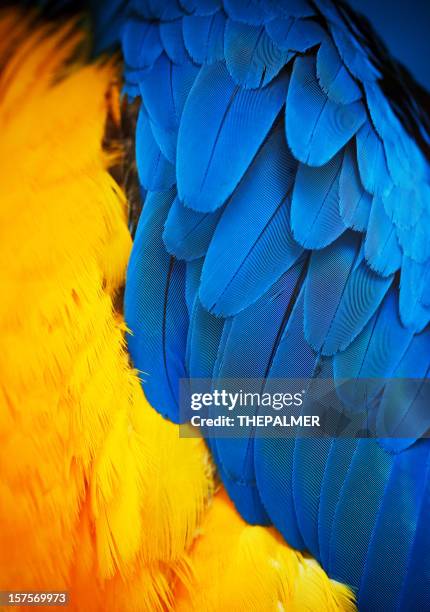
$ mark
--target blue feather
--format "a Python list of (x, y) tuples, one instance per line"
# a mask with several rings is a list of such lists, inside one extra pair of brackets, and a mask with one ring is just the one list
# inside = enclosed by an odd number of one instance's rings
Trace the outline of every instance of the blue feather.
[(365, 191), (360, 180), (357, 164), (353, 147), (349, 144), (345, 149), (345, 151), (340, 178), (339, 187), (340, 214), (346, 226), (357, 231), (365, 231), (368, 224), (372, 201), (371, 195)]
[(333, 0), (313, 0), (313, 4), (314, 4), (316, 8), (325, 19), (327, 22), (327, 24), (330, 28), (334, 25), (340, 26), (343, 28), (345, 27), (345, 23), (342, 18)]
[(288, 37), (291, 30), (296, 21), (293, 17), (289, 17), (282, 19), (276, 19), (268, 22), (265, 27), (267, 33), (276, 45), (281, 49), (285, 51), (289, 51), (290, 47), (288, 44)]
[(430, 214), (427, 212), (423, 212), (419, 222), (413, 228), (406, 228), (396, 227), (397, 235), (404, 255), (419, 263), (426, 263), (430, 258), (430, 241), (428, 235), (428, 229), (430, 226)]
[(129, 3), (129, 9), (131, 13), (136, 13), (144, 17), (149, 20), (170, 20), (179, 18), (183, 12), (181, 5), (183, 5), (183, 0), (180, 3), (176, 0), (131, 0)]
[[(91, 0), (87, 5), (91, 15), (92, 36), (93, 48), (93, 57), (99, 57), (103, 52), (110, 51), (118, 45), (125, 18), (124, 4), (123, 0), (111, 0), (107, 3), (100, 0)], [(72, 3), (67, 1), (58, 3), (72, 6)], [(39, 2), (39, 6), (49, 3)]]
[(154, 138), (149, 120), (144, 109), (141, 107), (138, 118), (136, 128), (136, 163), (138, 171), (140, 183), (146, 190), (153, 191), (167, 191), (176, 181), (176, 177), (175, 168), (164, 156), (160, 150)]
[(336, 438), (331, 441), (330, 450), (326, 461), (325, 470), (321, 487), (320, 501), (318, 513), (318, 529), (320, 560), (323, 567), (328, 568), (330, 557), (330, 548), (331, 540), (337, 536), (333, 531), (333, 523), (337, 507), (342, 494), (342, 489), (354, 454), (358, 444), (358, 439), (348, 438)]
[[(233, 318), (228, 330), (228, 335), (221, 344), (222, 354), (218, 361), (217, 372), (218, 379), (239, 378), (264, 379), (270, 370), (281, 337), (288, 320), (288, 314), (291, 309), (291, 301), (301, 281), (303, 262), (300, 262), (290, 270), (257, 302)], [(249, 434), (247, 438), (217, 440), (218, 455), (224, 470), (234, 482), (255, 487), (255, 476), (253, 447), (254, 443), (254, 429), (249, 426)], [(254, 328), (252, 340), (250, 342), (249, 333), (250, 326)], [(246, 510), (246, 516), (252, 516), (255, 509)], [(247, 360), (243, 360), (244, 351), (247, 351)], [(258, 321), (258, 327), (254, 327), (255, 321)], [(234, 496), (235, 503), (241, 503)], [(227, 483), (227, 490), (233, 495), (229, 488)]]
[(366, 191), (372, 194), (382, 194), (386, 189), (390, 189), (392, 184), (386, 162), (385, 152), (382, 142), (368, 121), (366, 122), (357, 133), (356, 137), (357, 159), (361, 180)]
[(215, 363), (217, 358), (219, 347), (224, 325), (224, 320), (213, 316), (203, 308), (197, 296), (196, 296), (190, 320), (187, 349), (187, 357), (190, 378), (201, 378), (208, 379), (212, 378)]
[(223, 362), (225, 354), (225, 348), (229, 340), (231, 328), (235, 317), (231, 317), (226, 319), (225, 320), (224, 326), (219, 346), (218, 353), (216, 361), (214, 365), (213, 376), (214, 380), (219, 379), (219, 375), (220, 371), (223, 366)]
[[(394, 458), (390, 476), (384, 490), (381, 504), (376, 519), (365, 562), (358, 599), (358, 605), (362, 600), (369, 610), (389, 611), (399, 609), (398, 604), (404, 581), (407, 574), (409, 556), (417, 525), (427, 479), (427, 470), (422, 467), (428, 465), (430, 450), (430, 443), (426, 440)], [(408, 602), (408, 609), (417, 609)]]
[(314, 20), (298, 20), (291, 17), (283, 19), (276, 19), (267, 23), (265, 27), (267, 32), (278, 48), (290, 53), (292, 55), (296, 52), (304, 53), (313, 47), (318, 46), (325, 37), (324, 31)]
[(403, 188), (394, 185), (389, 191), (387, 190), (382, 196), (385, 210), (391, 221), (400, 229), (409, 229), (414, 226), (419, 222), (424, 209), (424, 204), (422, 196), (419, 189), (411, 188)]
[[(154, 135), (160, 148), (167, 159), (173, 164), (176, 160), (176, 146), (179, 123), (186, 100), (199, 70), (191, 61), (180, 65), (176, 65), (169, 61), (166, 55), (163, 53), (152, 69), (140, 77), (139, 82), (142, 99), (151, 122)], [(163, 103), (159, 104), (162, 98)]]
[[(380, 308), (363, 330), (345, 351), (337, 354), (334, 359), (334, 373), (336, 380), (341, 380), (351, 379), (351, 382), (338, 388), (338, 392), (343, 400), (355, 410), (361, 407), (364, 393), (369, 400), (376, 395), (383, 385), (381, 379), (392, 376), (394, 371), (406, 350), (413, 336), (413, 332), (402, 325), (398, 311), (398, 301), (396, 289), (392, 287), (388, 292)], [(363, 383), (355, 382), (359, 379), (366, 379)]]
[(312, 254), (306, 283), (305, 302), (305, 334), (308, 341), (315, 350), (326, 355), (332, 355), (347, 348), (361, 331), (379, 306), (392, 281), (392, 277), (383, 278), (371, 272), (363, 261), (363, 256), (360, 250), (360, 237), (352, 232), (347, 232), (334, 243), (321, 251), (317, 251)]
[(291, 0), (279, 2), (279, 0), (265, 0), (266, 5), (269, 5), (276, 9), (276, 14), (282, 15), (285, 18), (291, 17), (300, 18), (315, 16), (315, 10), (308, 0)]
[(334, 45), (329, 38), (325, 38), (320, 47), (317, 54), (317, 73), (319, 84), (329, 99), (339, 104), (348, 104), (359, 100), (362, 96), (361, 91), (357, 84), (347, 71)]
[(430, 352), (430, 329), (414, 336), (408, 348), (395, 371), (393, 380), (387, 381), (377, 413), (377, 436), (387, 439), (380, 440), (381, 445), (391, 452), (400, 452), (411, 445), (419, 437), (424, 436), (430, 426), (429, 402)]
[(200, 213), (184, 206), (178, 198), (176, 198), (168, 215), (164, 229), (163, 238), (167, 251), (175, 257), (189, 261), (202, 257), (205, 255), (222, 212), (223, 208), (219, 209), (213, 213)]
[(402, 256), (397, 237), (395, 227), (386, 214), (381, 198), (376, 195), (373, 199), (367, 232), (365, 240), (365, 256), (367, 261), (372, 269), (380, 275), (387, 276), (398, 270), (401, 264)]
[(302, 162), (314, 166), (320, 166), (327, 163), (350, 139), (365, 121), (365, 112), (361, 102), (354, 102), (350, 104), (342, 105), (329, 100), (318, 84), (315, 69), (315, 58), (311, 56), (304, 56), (295, 58), (288, 94), (286, 108), (286, 130), (288, 142), (296, 158)]
[(148, 401), (160, 412), (175, 421), (179, 418), (178, 393), (179, 389), (179, 379), (186, 377), (185, 362), (186, 337), (188, 326), (188, 315), (184, 296), (185, 276), (184, 264), (173, 259), (165, 251), (161, 238), (163, 224), (175, 196), (175, 189), (166, 192), (149, 194), (140, 219), (128, 267), (125, 297), (125, 317), (126, 323), (131, 332), (128, 336), (128, 346), (134, 366), (138, 369)]
[[(320, 499), (326, 464), (331, 447), (331, 439), (318, 436), (314, 438), (301, 435), (299, 430), (295, 443), (293, 461), (293, 494), (299, 528), (307, 549), (318, 561), (320, 557), (318, 530), (318, 516)], [(332, 358), (320, 359), (318, 378), (333, 379)], [(308, 399), (304, 403), (302, 414), (311, 416), (315, 414), (315, 409), (312, 401)], [(306, 393), (307, 398), (312, 398), (312, 381)], [(320, 385), (317, 385), (317, 396), (319, 393)]]
[(269, 517), (286, 540), (289, 545), (299, 550), (304, 550), (306, 547), (299, 529), (292, 491), (292, 463), (294, 454), (295, 438), (291, 437), (286, 438), (279, 435), (279, 437), (268, 438), (259, 436), (255, 439), (255, 467), (258, 490)]
[(230, 195), (245, 172), (284, 104), (288, 81), (285, 76), (277, 78), (262, 90), (243, 90), (235, 84), (223, 63), (217, 63), (202, 68), (185, 105), (179, 130), (177, 171), (179, 196), (188, 207), (205, 212), (212, 211), (221, 206)]
[[(430, 531), (428, 523), (428, 518), (430, 514), (430, 462), (428, 458), (425, 464), (421, 466), (424, 477), (424, 485), (421, 490), (422, 492), (421, 499), (419, 503), (419, 511), (417, 524), (409, 556), (407, 570), (402, 590), (399, 598), (398, 607), (399, 610), (405, 610), (409, 609), (416, 610), (423, 609), (427, 606), (430, 596), (429, 583), (430, 585), (430, 557), (428, 554), (430, 547)], [(428, 441), (420, 443), (428, 445)]]
[(180, 0), (182, 6), (187, 14), (194, 14), (200, 16), (206, 16), (211, 15), (218, 11), (222, 8), (222, 0)]
[[(378, 512), (394, 458), (381, 449), (375, 440), (369, 439), (361, 439), (351, 457), (350, 463), (336, 508), (332, 524), (332, 534), (329, 545), (329, 559), (327, 569), (331, 577), (342, 582), (346, 582), (355, 589), (359, 588), (362, 576), (369, 544)], [(347, 444), (343, 439), (338, 442)], [(341, 451), (346, 449), (341, 447)]]
[(347, 348), (362, 330), (373, 314), (379, 307), (385, 295), (392, 283), (392, 277), (382, 277), (372, 272), (361, 258), (356, 264), (345, 288), (344, 294), (338, 308), (327, 336), (322, 350), (324, 354), (334, 354)]
[(430, 261), (428, 261), (424, 264), (418, 264), (420, 270), (423, 275), (424, 281), (422, 285), (422, 289), (421, 293), (420, 298), (421, 303), (426, 306), (430, 306)]
[[(366, 399), (371, 424), (376, 423), (379, 440), (304, 439), (291, 427), (288, 437), (266, 437), (250, 429), (248, 439), (216, 440), (203, 428), (221, 478), (240, 513), (251, 523), (274, 524), (291, 545), (317, 556), (330, 577), (348, 583), (358, 592), (361, 609), (425, 609), (430, 596), (429, 528), (430, 443), (415, 440), (428, 429), (427, 379), (430, 370), (430, 260), (430, 195), (428, 163), (399, 120), (398, 106), (391, 104), (377, 81), (381, 75), (358, 27), (347, 11), (330, 0), (225, 0), (228, 22), (220, 0), (134, 0), (131, 22), (123, 31), (126, 90), (135, 97), (139, 85), (143, 103), (137, 130), (137, 163), (141, 184), (164, 192), (147, 195), (128, 269), (125, 309), (130, 352), (150, 402), (164, 414), (178, 421), (178, 379), (187, 375), (212, 378), (213, 386), (224, 377), (260, 376), (264, 392), (276, 388), (275, 378), (306, 378), (306, 398), (317, 378), (333, 375), (346, 412), (338, 419), (359, 418)], [(422, 124), (417, 107), (411, 99), (411, 117)], [(163, 191), (177, 180), (179, 194)], [(312, 401), (307, 399), (302, 414), (312, 414)], [(294, 54), (294, 66), (283, 68)], [(143, 14), (150, 22), (142, 22), (135, 15)], [(285, 134), (281, 130), (285, 105)]]
[[(305, 288), (304, 326), (306, 339), (315, 351), (320, 352), (325, 346), (327, 337), (330, 333), (342, 301), (345, 295), (347, 286), (359, 257), (360, 249), (360, 238), (355, 232), (346, 232), (329, 246), (322, 250), (313, 252), (310, 259), (310, 263)], [(351, 339), (347, 333), (347, 346)], [(340, 348), (334, 348), (334, 353)]]
[(223, 472), (227, 478), (224, 481), (224, 485), (230, 497), (233, 501), (236, 507), (246, 521), (252, 524), (270, 524), (270, 520), (262, 503), (255, 480), (255, 475), (253, 463), (253, 435), (251, 432), (249, 438), (231, 439), (217, 439), (212, 441), (216, 444), (218, 462), (222, 467)]
[(149, 119), (152, 133), (156, 143), (164, 157), (173, 165), (175, 165), (176, 157), (177, 131), (171, 131), (167, 130), (161, 125)]
[(224, 0), (224, 8), (229, 17), (236, 21), (251, 25), (261, 25), (275, 16), (276, 10), (272, 3), (250, 0), (243, 2), (243, 0)]
[(290, 194), (297, 165), (286, 144), (282, 125), (278, 124), (260, 150), (253, 163), (229, 202), (217, 226), (206, 256), (202, 274), (200, 298), (206, 308), (217, 315), (228, 316), (235, 314), (259, 298), (297, 259), (304, 250), (293, 240), (289, 224)]
[(406, 256), (403, 256), (400, 286), (400, 312), (403, 323), (417, 332), (421, 331), (430, 321), (430, 307), (423, 302), (423, 294), (427, 287), (430, 279), (430, 263), (422, 264), (418, 263)]
[(236, 509), (246, 522), (252, 525), (269, 526), (271, 522), (262, 504), (258, 489), (255, 482), (248, 483), (243, 483), (233, 478), (226, 472), (222, 463), (218, 456), (218, 441), (214, 439), (210, 442), (215, 448), (214, 452), (217, 468), (223, 483), (230, 497), (234, 502)]
[[(285, 317), (285, 313), (289, 311), (290, 302), (304, 269), (304, 263), (301, 259), (285, 273), (272, 286), (260, 299), (237, 315), (232, 318), (228, 336), (224, 341), (217, 369), (217, 377), (221, 379), (226, 378), (259, 378), (264, 379), (270, 371), (282, 332), (288, 321)], [(249, 336), (250, 326), (254, 327), (252, 339)], [(243, 356), (246, 348), (248, 358), (244, 361)], [(255, 321), (258, 321), (258, 327), (255, 327)]]
[(165, 51), (168, 57), (176, 64), (182, 64), (190, 60), (185, 47), (182, 28), (182, 19), (160, 23), (159, 27), (160, 29), (160, 38)]
[(403, 128), (385, 96), (377, 83), (364, 83), (367, 104), (371, 118), (377, 132), (382, 139), (386, 156), (388, 169), (395, 184), (404, 188), (412, 187), (424, 179), (427, 171), (422, 153)]
[(305, 292), (303, 285), (284, 333), (282, 337), (273, 360), (272, 365), (268, 374), (268, 378), (304, 378), (302, 379), (312, 378), (316, 370), (319, 357), (317, 353), (310, 347), (304, 336), (304, 298)]
[(157, 25), (140, 20), (136, 18), (129, 18), (125, 23), (122, 32), (122, 47), (125, 61), (127, 66), (134, 70), (143, 70), (152, 66), (156, 61), (162, 52), (162, 46)]
[(368, 82), (372, 83), (381, 77), (381, 73), (374, 65), (367, 56), (355, 38), (351, 36), (347, 28), (345, 28), (345, 24), (341, 22), (339, 23), (330, 23), (330, 31), (342, 61), (346, 66), (349, 72), (357, 79), (362, 82)]
[(197, 296), (199, 288), (201, 275), (202, 265), (203, 267), (204, 258), (196, 259), (186, 263), (186, 270), (185, 293), (187, 307), (190, 318), (194, 305), (194, 301)]
[(193, 60), (199, 64), (211, 64), (224, 59), (224, 35), (226, 18), (221, 10), (213, 15), (207, 16), (187, 16), (183, 18), (183, 35), (186, 48)]
[(264, 26), (254, 26), (241, 23), (228, 19), (225, 31), (225, 57), (228, 70), (235, 82), (246, 88), (255, 88), (264, 87), (277, 75), (291, 57), (288, 51), (284, 51), (277, 47), (265, 31)]
[(324, 166), (317, 168), (300, 164), (297, 174), (293, 193), (291, 211), (291, 225), (294, 237), (303, 247), (308, 248), (320, 249), (328, 245), (344, 232), (346, 228), (339, 213), (339, 181), (343, 155), (339, 153)]
[[(292, 478), (295, 441), (294, 437), (273, 437), (257, 436), (255, 443), (255, 470), (259, 491), (265, 507), (271, 519), (290, 545), (301, 550), (305, 548), (298, 524), (296, 508), (294, 503)], [(278, 346), (268, 376), (270, 378), (310, 378), (314, 373), (317, 365), (318, 357), (305, 340), (303, 331), (304, 292), (302, 287)], [(266, 389), (270, 391), (270, 380), (266, 384)]]

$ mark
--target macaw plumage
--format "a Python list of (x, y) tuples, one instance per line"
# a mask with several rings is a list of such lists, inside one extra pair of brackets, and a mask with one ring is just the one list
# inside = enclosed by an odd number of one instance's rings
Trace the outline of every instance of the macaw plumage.
[[(36, 2), (48, 9), (43, 20), (37, 13), (4, 8), (0, 14), (0, 189), (2, 277), (0, 376), (2, 407), (0, 415), (0, 591), (66, 590), (76, 610), (353, 610), (355, 598), (360, 610), (430, 610), (430, 531), (427, 524), (430, 493), (429, 417), (425, 392), (430, 370), (430, 132), (426, 97), (404, 68), (394, 61), (366, 23), (344, 3), (327, 0), (91, 0), (93, 41), (88, 22), (71, 17), (73, 2)], [(355, 414), (365, 409), (341, 382), (367, 380), (376, 431), (374, 437), (272, 437), (180, 438), (180, 379), (212, 379), (284, 380), (334, 381), (348, 410)], [(122, 174), (133, 174), (135, 165), (142, 210), (135, 229), (135, 202), (126, 203)], [(125, 155), (121, 117), (130, 113), (135, 151)], [(125, 281), (124, 319), (121, 304)]]
[(128, 267), (124, 306), (129, 350), (150, 404), (170, 420), (180, 421), (179, 383), (181, 379), (295, 379), (374, 380), (372, 394), (376, 409), (389, 413), (388, 431), (373, 438), (317, 439), (251, 436), (245, 438), (207, 440), (225, 488), (243, 517), (252, 524), (274, 525), (292, 547), (309, 552), (333, 578), (352, 586), (362, 610), (430, 609), (429, 531), (428, 524), (430, 442), (422, 438), (429, 429), (429, 413), (418, 393), (404, 393), (396, 400), (383, 385), (385, 379), (428, 379), (430, 368), (430, 184), (428, 120), (415, 95), (416, 86), (404, 71), (382, 53), (378, 42), (344, 4), (323, 0), (171, 0), (129, 3), (121, 35), (126, 95), (141, 100), (136, 129), (136, 165), (145, 199)]
[(116, 60), (89, 62), (87, 33), (75, 22), (46, 22), (18, 10), (2, 9), (0, 16), (0, 242), (1, 259), (0, 345), (0, 591), (69, 591), (69, 609), (86, 611), (199, 610), (354, 610), (350, 589), (329, 578), (314, 559), (289, 547), (274, 528), (246, 525), (218, 484), (208, 451), (202, 439), (179, 439), (177, 426), (164, 419), (147, 404), (136, 371), (130, 366), (124, 336), (126, 329), (119, 305), (132, 240), (127, 227), (127, 208), (123, 190), (109, 171), (124, 163), (119, 127), (121, 111), (118, 92), (119, 68)]

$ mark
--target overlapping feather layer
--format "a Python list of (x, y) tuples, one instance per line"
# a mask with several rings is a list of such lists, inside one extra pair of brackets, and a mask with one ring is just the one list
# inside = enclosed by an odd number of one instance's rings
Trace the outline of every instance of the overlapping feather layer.
[[(378, 84), (380, 73), (369, 50), (330, 0), (252, 0), (173, 0), (162, 2), (131, 2), (129, 18), (122, 37), (125, 62), (126, 93), (142, 98), (137, 139), (138, 172), (144, 188), (149, 190), (128, 269), (126, 319), (133, 332), (128, 345), (151, 404), (174, 421), (178, 419), (178, 382), (180, 377), (332, 377), (336, 379), (428, 377), (430, 362), (429, 340), (430, 302), (430, 177), (428, 163), (412, 137), (406, 132)], [(429, 428), (430, 414), (420, 414), (415, 396), (406, 397), (405, 404), (391, 411), (392, 431), (409, 419), (422, 427), (412, 439), (354, 440), (280, 440), (254, 439), (210, 443), (226, 488), (247, 521), (275, 524), (294, 547), (308, 549), (333, 576), (354, 585), (365, 608), (390, 610), (407, 605), (428, 607), (429, 558), (424, 552), (430, 538), (424, 519), (428, 496), (429, 445), (415, 439)], [(389, 401), (377, 387), (378, 401)]]
[(327, 610), (355, 610), (348, 588), (329, 579), (318, 564), (288, 547), (273, 530), (247, 525), (220, 489), (214, 496), (213, 470), (203, 440), (179, 440), (177, 428), (149, 407), (134, 370), (130, 366), (124, 342), (124, 322), (115, 308), (132, 242), (126, 225), (125, 198), (107, 168), (119, 155), (102, 149), (107, 111), (118, 121), (117, 90), (112, 85), (119, 75), (112, 65), (86, 65), (78, 51), (84, 38), (74, 25), (36, 27), (32, 19), (14, 11), (0, 12), (0, 128), (0, 229), (1, 275), (0, 330), (0, 589), (17, 591), (68, 590), (71, 611), (117, 611), (218, 610), (234, 600), (235, 610), (316, 608), (322, 601)]

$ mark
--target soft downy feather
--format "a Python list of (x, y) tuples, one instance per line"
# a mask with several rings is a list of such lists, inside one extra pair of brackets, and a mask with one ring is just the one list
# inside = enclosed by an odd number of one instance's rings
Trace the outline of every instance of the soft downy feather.
[[(132, 240), (127, 229), (125, 196), (108, 171), (110, 164), (118, 162), (119, 152), (101, 148), (111, 100), (116, 100), (114, 81), (119, 77), (113, 64), (84, 65), (81, 34), (71, 25), (38, 27), (21, 12), (0, 13), (0, 52), (9, 58), (0, 72), (1, 101), (0, 192), (2, 287), (5, 291), (0, 304), (1, 358), (0, 464), (0, 587), (4, 590), (51, 591), (53, 586), (69, 592), (74, 610), (135, 610), (158, 610), (173, 602), (173, 577), (190, 570), (189, 549), (214, 486), (204, 443), (200, 440), (178, 440), (177, 429), (149, 407), (125, 349), (124, 322), (114, 306), (123, 283)], [(109, 122), (119, 115), (115, 104)]]

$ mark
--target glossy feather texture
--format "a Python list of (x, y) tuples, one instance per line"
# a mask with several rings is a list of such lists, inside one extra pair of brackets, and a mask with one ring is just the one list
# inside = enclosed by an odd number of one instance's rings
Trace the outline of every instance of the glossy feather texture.
[[(394, 609), (408, 597), (410, 607), (429, 607), (429, 577), (423, 564), (420, 574), (427, 588), (416, 588), (421, 547), (412, 532), (429, 539), (421, 519), (426, 500), (416, 492), (428, 487), (427, 442), (415, 442), (424, 431), (416, 427), (422, 405), (405, 391), (405, 406), (388, 410), (389, 388), (384, 391), (383, 378), (428, 376), (427, 344), (418, 340), (430, 322), (430, 223), (430, 171), (427, 159), (404, 127), (378, 83), (381, 73), (372, 52), (357, 35), (355, 25), (329, 0), (275, 2), (266, 0), (212, 2), (196, 0), (185, 3), (182, 20), (185, 45), (198, 72), (174, 129), (178, 135), (175, 161), (178, 198), (172, 206), (163, 235), (167, 251), (186, 263), (188, 283), (188, 311), (194, 311), (187, 329), (187, 356), (197, 369), (213, 375), (280, 377), (324, 377), (356, 381), (340, 392), (347, 410), (361, 410), (360, 379), (374, 379), (368, 390), (374, 410), (385, 410), (394, 429), (400, 424), (415, 433), (402, 442), (391, 440), (293, 440), (251, 439), (210, 443), (221, 475), (235, 504), (249, 522), (271, 520), (291, 544), (314, 555), (332, 575), (352, 585), (363, 608)], [(299, 266), (301, 271), (280, 321), (271, 299), (278, 285)], [(409, 528), (393, 555), (387, 548), (390, 517), (396, 517), (398, 528)], [(127, 302), (126, 319), (132, 321), (137, 303)], [(149, 331), (132, 329), (144, 345)], [(131, 355), (138, 368), (141, 357), (131, 345)], [(153, 367), (152, 375), (162, 381), (162, 373)], [(404, 502), (396, 499), (395, 490), (402, 491)], [(171, 102), (161, 94), (160, 107)], [(154, 286), (148, 278), (141, 288)], [(180, 350), (171, 359), (181, 359)]]

